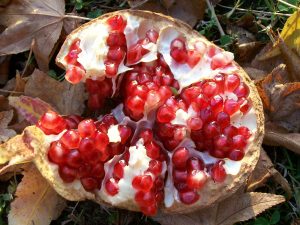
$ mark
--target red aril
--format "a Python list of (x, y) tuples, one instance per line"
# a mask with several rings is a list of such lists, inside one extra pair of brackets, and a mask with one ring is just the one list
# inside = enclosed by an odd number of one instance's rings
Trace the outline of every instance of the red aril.
[(67, 130), (60, 139), (60, 143), (62, 143), (64, 147), (68, 148), (69, 149), (75, 149), (79, 147), (80, 139), (80, 137), (78, 131), (74, 130)]

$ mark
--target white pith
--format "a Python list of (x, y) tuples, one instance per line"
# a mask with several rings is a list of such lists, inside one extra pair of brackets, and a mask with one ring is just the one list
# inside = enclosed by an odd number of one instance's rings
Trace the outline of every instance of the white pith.
[[(105, 188), (101, 188), (101, 189), (98, 193), (104, 201), (108, 202), (114, 205), (132, 200), (133, 200), (136, 192), (137, 192), (132, 186), (132, 181), (134, 177), (144, 174), (149, 167), (149, 163), (152, 159), (146, 155), (146, 149), (144, 145), (144, 141), (142, 138), (137, 141), (136, 145), (130, 147), (129, 149), (130, 157), (128, 163), (128, 165), (124, 167), (124, 175), (122, 179), (118, 183), (119, 190), (118, 194), (112, 196), (107, 193)], [(107, 172), (106, 177), (110, 177), (112, 173), (111, 166), (115, 164), (119, 160), (120, 156), (116, 156), (117, 160), (113, 160), (110, 166), (107, 163), (106, 168)], [(166, 164), (164, 161), (163, 166), (162, 175), (164, 176), (166, 169)], [(104, 187), (104, 182), (105, 184), (106, 179), (104, 179), (102, 187)], [(150, 172), (149, 174), (154, 178), (154, 177)]]
[[(146, 54), (139, 62), (150, 62), (157, 59), (157, 53), (161, 53), (169, 66), (173, 74), (175, 79), (179, 82), (180, 90), (196, 82), (209, 78), (213, 78), (213, 76), (221, 72), (225, 74), (230, 74), (237, 71), (237, 67), (232, 64), (223, 68), (215, 70), (211, 70), (211, 58), (205, 53), (202, 58), (194, 68), (190, 68), (187, 64), (178, 64), (170, 57), (170, 44), (176, 37), (184, 37), (185, 35), (174, 27), (166, 26), (164, 27), (159, 27), (159, 36), (157, 44), (150, 43), (142, 47), (150, 50), (150, 53)], [(143, 173), (148, 167), (150, 159), (145, 153), (146, 149), (140, 139), (136, 145), (129, 148), (130, 156), (135, 155), (129, 161), (129, 165), (124, 168), (124, 178), (119, 181), (119, 192), (116, 196), (111, 196), (106, 193), (103, 182), (102, 188), (98, 193), (104, 201), (108, 202), (114, 205), (134, 199), (134, 195), (136, 191), (132, 188), (131, 182), (133, 177)], [(85, 41), (80, 46), (85, 53), (79, 56), (80, 62), (88, 72), (87, 75), (93, 78), (101, 76), (104, 76), (104, 65), (103, 60), (105, 59), (108, 49), (105, 43), (108, 33), (107, 27), (96, 36), (102, 35), (102, 41), (105, 46), (99, 50), (101, 53), (95, 53), (95, 49), (90, 50), (84, 46)], [(131, 46), (137, 42), (140, 38), (143, 38), (146, 31), (145, 27), (149, 27), (149, 23), (144, 19), (124, 13), (122, 14), (127, 21), (127, 25), (124, 32), (127, 40), (127, 47)], [(237, 127), (244, 126), (248, 127), (252, 134), (248, 140), (248, 144), (252, 142), (257, 129), (257, 125), (255, 112), (253, 108), (244, 116), (240, 111), (231, 116), (231, 124)], [(164, 202), (166, 207), (171, 207), (175, 201), (179, 202), (178, 193), (172, 182), (172, 162), (168, 166), (168, 178), (165, 185), (165, 197)], [(193, 141), (185, 139), (179, 146), (187, 147), (193, 155), (202, 159), (206, 165), (216, 163), (219, 159), (211, 156), (206, 152), (200, 152), (196, 150)], [(176, 118), (170, 122), (175, 125), (186, 125), (187, 120), (192, 117), (195, 113), (190, 106), (188, 112), (181, 110), (177, 110)], [(224, 166), (226, 173), (235, 176), (240, 170), (242, 161), (233, 161), (229, 159), (223, 159), (225, 162)], [(110, 142), (118, 142), (122, 139), (114, 134), (115, 128), (111, 128), (108, 135)], [(95, 60), (90, 61), (86, 59), (82, 59), (86, 53), (93, 56), (98, 55), (102, 60), (102, 64)], [(110, 164), (114, 164), (121, 157), (116, 155), (113, 159), (106, 163), (105, 168), (112, 171)], [(92, 32), (87, 30), (82, 30), (82, 36), (77, 37), (84, 37), (80, 40), (89, 39)], [(221, 97), (237, 100), (236, 95), (230, 92), (225, 92)], [(118, 74), (131, 69), (121, 64), (118, 73)], [(186, 46), (192, 47), (191, 43), (195, 43), (195, 39), (189, 39)], [(118, 121), (124, 120), (123, 114), (120, 118)], [(173, 153), (168, 152), (170, 159)], [(166, 170), (166, 165), (164, 162), (164, 170)], [(208, 172), (206, 176), (210, 177)], [(244, 150), (247, 151), (248, 146)], [(105, 181), (108, 173), (103, 181)]]
[(108, 130), (107, 135), (108, 135), (109, 141), (110, 142), (114, 143), (121, 142), (121, 139), (120, 134), (118, 129), (118, 125), (111, 125)]

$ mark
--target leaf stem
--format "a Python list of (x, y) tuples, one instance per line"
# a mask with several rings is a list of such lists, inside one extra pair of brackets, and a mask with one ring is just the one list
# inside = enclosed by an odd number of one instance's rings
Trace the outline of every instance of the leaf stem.
[[(254, 14), (258, 14), (258, 15), (262, 14), (269, 15), (275, 15), (289, 17), (293, 14), (287, 14), (276, 12), (269, 12), (256, 10), (246, 9), (235, 7), (234, 8), (235, 10), (245, 12), (253, 12)], [(231, 7), (220, 4), (217, 5), (223, 8), (230, 9), (232, 9), (232, 7)]]
[(207, 5), (212, 14), (212, 16), (215, 20), (219, 31), (222, 37), (223, 36), (225, 35), (225, 33), (216, 15), (214, 8), (210, 2), (210, 0), (206, 0)]
[(299, 10), (300, 8), (296, 6), (284, 1), (285, 0), (278, 0), (278, 2), (282, 2), (281, 3), (293, 8)]
[(68, 14), (64, 15), (64, 18), (68, 18), (77, 19), (89, 21), (93, 19), (85, 17), (84, 17), (73, 15)]

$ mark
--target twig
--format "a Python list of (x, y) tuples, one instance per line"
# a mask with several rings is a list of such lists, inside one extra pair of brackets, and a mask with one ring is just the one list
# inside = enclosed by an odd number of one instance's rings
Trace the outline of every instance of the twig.
[(28, 67), (29, 63), (30, 62), (33, 50), (33, 47), (35, 43), (35, 42), (34, 38), (31, 43), (31, 45), (29, 55), (24, 68), (21, 75), (21, 77), (22, 79)]
[(299, 11), (300, 8), (296, 6), (282, 0), (278, 0), (278, 2), (282, 2), (281, 3), (286, 5), (295, 9), (298, 9)]
[[(235, 7), (235, 10), (246, 12), (253, 12), (255, 14), (259, 14), (272, 15), (276, 15), (289, 17), (293, 14), (287, 14), (276, 12), (269, 12), (256, 10), (246, 9)], [(230, 9), (232, 9), (232, 7), (230, 7), (219, 4), (217, 5), (223, 8)]]
[(215, 20), (219, 31), (222, 37), (223, 36), (225, 35), (225, 33), (217, 17), (213, 6), (211, 5), (210, 0), (206, 0), (207, 5), (212, 14), (212, 16)]
[(68, 14), (63, 16), (65, 17), (63, 18), (68, 18), (77, 19), (89, 21), (93, 19), (85, 17), (84, 17), (73, 15)]

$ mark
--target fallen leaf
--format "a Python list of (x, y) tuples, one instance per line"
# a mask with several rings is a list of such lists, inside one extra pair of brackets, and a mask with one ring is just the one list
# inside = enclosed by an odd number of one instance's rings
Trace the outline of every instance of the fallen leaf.
[(155, 0), (141, 1), (133, 0), (135, 1), (128, 1), (129, 5), (134, 8), (137, 9), (148, 10), (150, 11), (162, 13), (182, 20), (187, 23), (191, 26), (194, 26), (199, 20), (203, 19), (204, 14), (206, 6), (205, 0), (192, 0), (188, 1), (174, 0), (169, 0), (159, 1)]
[(62, 82), (57, 81), (41, 71), (36, 69), (33, 73), (29, 78), (25, 86), (24, 92), (26, 96), (37, 97), (44, 101), (48, 103), (53, 107), (61, 114), (69, 115), (70, 114), (76, 114), (81, 115), (85, 108), (84, 102), (87, 98), (87, 94), (85, 93), (85, 89), (82, 83), (76, 85), (72, 85), (68, 82), (66, 80)]
[[(289, 79), (291, 82), (294, 81), (300, 81), (300, 58), (295, 52), (291, 50), (281, 37), (279, 39), (279, 44), (280, 50), (282, 54), (285, 63), (286, 63), (288, 71), (289, 71)], [(300, 23), (299, 24), (300, 26)]]
[(41, 116), (46, 112), (50, 110), (54, 110), (49, 104), (45, 102), (38, 98), (34, 98), (26, 96), (21, 96), (19, 97), (9, 97), (9, 104), (15, 108), (19, 114), (23, 117), (31, 124), (36, 124)]
[(0, 145), (0, 165), (5, 166), (10, 166), (18, 164), (20, 164), (32, 161), (34, 157), (34, 152), (33, 148), (29, 145), (31, 139), (30, 132), (31, 131), (25, 130), (23, 134), (19, 135), (16, 136), (10, 139), (6, 142)]
[(290, 132), (300, 132), (300, 123), (294, 123), (300, 120), (300, 82), (289, 82), (288, 73), (285, 65), (281, 65), (276, 68), (264, 79), (256, 84), (261, 98), (263, 102), (265, 112), (267, 115), (269, 121), (277, 124), (285, 128)]
[(7, 128), (8, 125), (11, 121), (13, 117), (13, 110), (8, 110), (10, 111), (6, 111), (0, 112), (0, 143), (3, 142), (16, 135), (16, 132), (13, 130)]
[(15, 87), (13, 91), (10, 95), (11, 96), (16, 96), (21, 95), (22, 92), (24, 92), (25, 85), (26, 83), (25, 81), (21, 76), (18, 70), (16, 73), (16, 78)]
[[(7, 28), (0, 36), (0, 55), (11, 54), (16, 54), (30, 49), (32, 41), (35, 40), (41, 55), (49, 61), (49, 56), (54, 46), (60, 35), (63, 25), (63, 21), (65, 9), (65, 2), (62, 0), (45, 0), (41, 1), (27, 0), (12, 0), (10, 4), (1, 13), (0, 24), (7, 26)], [(39, 67), (44, 70), (47, 70), (48, 66), (40, 57), (36, 57)]]
[(261, 70), (263, 70), (269, 73), (275, 68), (281, 64), (284, 63), (283, 59), (281, 55), (266, 57), (266, 56), (273, 48), (273, 43), (271, 42), (269, 42), (264, 48), (259, 51), (259, 52), (251, 62), (251, 67)]
[(8, 215), (8, 223), (11, 225), (30, 225), (34, 224), (41, 225), (49, 225), (51, 221), (59, 216), (66, 205), (66, 201), (60, 196), (59, 196), (46, 180), (45, 180), (37, 169), (33, 165), (29, 170), (24, 172), (24, 176), (22, 180), (18, 186), (16, 192), (16, 199), (12, 202), (10, 207), (10, 211)]
[(300, 133), (288, 133), (288, 131), (277, 126), (276, 124), (272, 123), (267, 123), (266, 125), (264, 141), (265, 144), (273, 146), (283, 146), (295, 152), (295, 153), (300, 154)]
[(249, 220), (250, 219), (265, 211), (267, 209), (272, 207), (285, 201), (284, 196), (265, 193), (251, 192), (247, 193), (236, 194), (208, 209), (204, 209), (190, 214), (178, 215), (168, 215), (162, 214), (154, 218), (157, 221), (163, 225), (170, 225), (168, 224), (177, 225), (187, 224), (200, 225), (231, 225), (237, 222)]
[[(287, 19), (287, 20), (280, 34), (280, 35), (288, 47), (296, 51), (300, 56), (300, 38), (299, 40), (300, 32), (300, 10), (296, 11)], [(279, 47), (280, 46), (276, 45), (269, 54), (277, 55), (280, 54)]]
[(243, 67), (243, 68), (250, 77), (253, 80), (257, 81), (262, 79), (267, 75), (269, 74), (266, 71), (257, 69), (252, 67)]
[(259, 160), (254, 170), (250, 176), (248, 180), (246, 190), (247, 188), (247, 192), (255, 191), (256, 189), (265, 185), (267, 181), (271, 178), (283, 188), (287, 194), (287, 198), (289, 199), (292, 195), (292, 191), (290, 186), (287, 180), (275, 169), (273, 164), (271, 160), (267, 154), (262, 148)]

